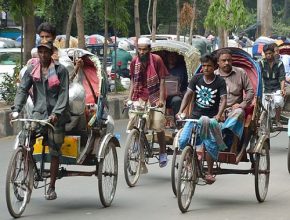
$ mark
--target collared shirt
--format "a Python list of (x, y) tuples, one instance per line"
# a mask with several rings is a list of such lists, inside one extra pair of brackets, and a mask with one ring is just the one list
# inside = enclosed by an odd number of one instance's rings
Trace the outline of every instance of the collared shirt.
[(260, 64), (262, 72), (263, 84), (264, 88), (264, 92), (269, 93), (276, 92), (276, 91), (281, 89), (281, 83), (284, 79), (285, 81), (285, 71), (283, 63), (279, 60), (275, 60), (273, 65), (271, 69), (270, 65), (266, 59), (262, 59), (260, 62)]
[(226, 82), (227, 90), (227, 106), (229, 107), (235, 104), (240, 104), (244, 107), (246, 107), (250, 105), (251, 104), (254, 97), (254, 91), (249, 78), (246, 73), (244, 69), (237, 67), (232, 66), (232, 71), (228, 74), (223, 72), (219, 69), (215, 70), (215, 74), (220, 76), (223, 77)]
[(48, 80), (43, 78), (38, 81), (34, 81), (31, 75), (31, 72), (34, 66), (29, 66), (23, 76), (21, 80), (20, 86), (18, 87), (17, 92), (14, 103), (15, 109), (17, 111), (21, 111), (28, 97), (30, 88), (33, 86), (33, 99), (34, 107), (32, 112), (33, 118), (38, 119), (45, 119), (53, 113), (57, 115), (59, 119), (59, 124), (63, 124), (67, 123), (70, 119), (69, 114), (69, 75), (67, 69), (63, 65), (59, 65), (57, 69), (56, 68), (56, 73), (59, 79), (60, 84), (51, 88), (48, 87)]

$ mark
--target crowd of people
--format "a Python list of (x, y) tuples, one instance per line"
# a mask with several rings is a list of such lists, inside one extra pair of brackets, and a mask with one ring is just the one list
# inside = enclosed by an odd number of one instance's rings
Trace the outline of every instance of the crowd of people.
[[(183, 113), (186, 108), (192, 104), (193, 108), (189, 117), (199, 120), (200, 129), (198, 146), (198, 153), (201, 158), (206, 151), (206, 158), (208, 165), (208, 170), (205, 179), (208, 184), (215, 183), (213, 172), (213, 162), (217, 160), (219, 151), (230, 151), (236, 154), (243, 135), (246, 113), (246, 109), (250, 107), (254, 98), (254, 90), (244, 69), (232, 65), (233, 59), (231, 51), (227, 49), (220, 49), (215, 56), (211, 54), (205, 54), (200, 59), (202, 71), (189, 79), (184, 61), (179, 56), (176, 52), (168, 52), (165, 61), (158, 55), (151, 53), (151, 39), (140, 37), (137, 43), (137, 55), (133, 58), (128, 51), (130, 46), (124, 41), (119, 42), (118, 49), (112, 55), (112, 71), (123, 77), (130, 79), (130, 86), (128, 100), (139, 105), (148, 105), (157, 107), (158, 111), (151, 111), (147, 127), (156, 131), (159, 145), (159, 167), (165, 167), (168, 162), (166, 151), (165, 132), (165, 115), (169, 111), (176, 118)], [(28, 62), (27, 67), (22, 73), (22, 78), (16, 94), (14, 105), (12, 111), (20, 113), (32, 89), (34, 99), (33, 118), (40, 119), (49, 118), (56, 128), (53, 133), (50, 129), (43, 131), (45, 142), (50, 146), (51, 160), (51, 179), (45, 199), (51, 200), (56, 199), (55, 184), (58, 172), (60, 148), (64, 140), (64, 126), (70, 119), (68, 107), (69, 97), (69, 75), (65, 67), (58, 62), (58, 50), (52, 45), (56, 35), (56, 29), (48, 23), (44, 23), (39, 26), (38, 31), (42, 42), (32, 52), (32, 59)], [(284, 104), (286, 82), (290, 82), (289, 57), (280, 55), (275, 44), (265, 45), (263, 49), (265, 56), (259, 63), (262, 73), (264, 92), (275, 94), (274, 105), (276, 125), (281, 128), (280, 114)], [(128, 130), (132, 129), (134, 122), (134, 115), (129, 113)], [(143, 169), (145, 174), (147, 168), (143, 163)], [(78, 60), (75, 65), (84, 65)]]

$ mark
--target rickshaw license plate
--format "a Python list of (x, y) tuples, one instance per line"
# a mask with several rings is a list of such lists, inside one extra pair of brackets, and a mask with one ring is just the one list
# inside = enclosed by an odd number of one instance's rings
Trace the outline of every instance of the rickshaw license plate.
[[(76, 164), (77, 159), (79, 155), (80, 149), (80, 136), (65, 136), (63, 145), (61, 146), (61, 150), (60, 163), (65, 164)], [(43, 138), (41, 137), (36, 139), (36, 143), (34, 144), (34, 148), (33, 155), (36, 161), (40, 161), (41, 159), (42, 151), (43, 147), (42, 142)], [(45, 162), (50, 162), (49, 146), (45, 146)]]

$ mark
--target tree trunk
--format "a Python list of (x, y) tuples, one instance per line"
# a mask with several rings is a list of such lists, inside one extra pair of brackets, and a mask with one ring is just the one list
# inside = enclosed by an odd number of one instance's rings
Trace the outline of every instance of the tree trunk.
[(155, 42), (156, 40), (156, 24), (157, 8), (157, 0), (154, 0), (153, 2), (152, 17), (153, 17), (152, 22), (152, 41)]
[(258, 26), (257, 31), (257, 36), (268, 36), (272, 35), (273, 18), (272, 13), (272, 0), (257, 0), (257, 22)]
[(34, 9), (34, 5), (32, 0), (26, 0), (24, 4), (28, 4), (25, 6), (30, 8), (28, 10), (32, 13), (27, 13), (27, 15), (24, 15), (23, 18), (24, 40), (22, 38), (24, 47), (23, 60), (25, 64), (31, 57), (31, 49), (35, 47), (35, 38), (36, 34), (35, 23)]
[(108, 9), (109, 1), (105, 1), (105, 9), (104, 13), (105, 19), (105, 23), (104, 27), (105, 31), (105, 37), (104, 35), (105, 39), (104, 45), (103, 60), (103, 71), (106, 72), (107, 55), (108, 41), (107, 42), (108, 36), (108, 19), (109, 21), (108, 14)]
[(193, 7), (192, 5), (193, 9), (193, 17), (191, 21), (190, 28), (189, 40), (189, 44), (192, 44), (193, 27), (194, 25), (196, 14), (196, 1), (198, 0), (193, 0)]
[(284, 11), (283, 20), (285, 24), (290, 25), (290, 0), (285, 0), (284, 3)]
[(149, 20), (150, 16), (151, 2), (151, 0), (149, 0), (147, 10), (147, 23), (148, 29), (150, 34), (152, 34), (150, 23), (150, 18)]
[(74, 14), (75, 14), (76, 8), (77, 0), (74, 0), (70, 10), (69, 17), (67, 22), (66, 33), (65, 44), (65, 48), (68, 48), (69, 46), (71, 32), (71, 28)]
[(177, 15), (177, 20), (176, 31), (177, 39), (179, 42), (180, 38), (180, 0), (176, 0)]
[(134, 0), (134, 17), (135, 29), (136, 41), (136, 45), (139, 37), (140, 39), (140, 23), (139, 8), (139, 0)]
[(76, 9), (76, 18), (77, 24), (78, 42), (78, 48), (85, 49), (85, 45), (84, 30), (83, 10), (83, 0), (77, 0)]

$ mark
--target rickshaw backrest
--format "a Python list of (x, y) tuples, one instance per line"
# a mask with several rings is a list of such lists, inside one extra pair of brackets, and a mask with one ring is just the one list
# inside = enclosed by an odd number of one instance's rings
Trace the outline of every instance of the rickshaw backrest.
[(290, 42), (288, 43), (284, 43), (280, 45), (279, 46), (279, 54), (282, 55), (290, 55)]
[[(252, 58), (250, 54), (249, 54), (245, 51), (239, 48), (236, 48), (230, 47), (225, 49), (230, 49), (232, 53), (233, 62), (233, 66), (239, 67), (244, 69), (246, 72), (249, 78), (253, 88), (256, 96), (261, 97), (262, 95), (262, 87), (261, 70), (259, 64)], [(195, 72), (195, 74), (198, 73), (202, 72), (202, 70), (201, 65), (200, 65)], [(218, 50), (217, 50), (212, 53), (216, 54)]]

